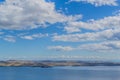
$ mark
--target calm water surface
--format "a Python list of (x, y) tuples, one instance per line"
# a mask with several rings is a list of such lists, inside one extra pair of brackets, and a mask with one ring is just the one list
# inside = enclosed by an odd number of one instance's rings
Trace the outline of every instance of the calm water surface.
[(0, 80), (120, 80), (120, 67), (104, 67), (100, 66), (102, 67), (64, 67), (50, 68), (46, 68), (30, 67), (0, 67)]

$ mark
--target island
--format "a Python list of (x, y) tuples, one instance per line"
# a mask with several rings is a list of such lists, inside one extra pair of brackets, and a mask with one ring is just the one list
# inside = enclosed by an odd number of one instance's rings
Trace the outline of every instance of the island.
[(68, 61), (64, 60), (58, 61), (52, 61), (48, 60), (44, 61), (38, 61), (24, 60), (8, 60), (4, 61), (0, 61), (0, 67), (34, 67), (49, 68), (53, 67), (68, 66), (120, 66), (120, 63), (118, 62), (111, 62), (97, 61)]

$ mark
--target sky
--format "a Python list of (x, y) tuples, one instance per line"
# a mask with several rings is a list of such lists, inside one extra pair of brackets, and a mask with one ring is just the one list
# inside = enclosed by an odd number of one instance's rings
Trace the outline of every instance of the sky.
[(72, 60), (95, 60), (116, 61), (120, 61), (120, 0), (0, 0), (0, 60), (9, 59), (14, 59), (47, 60), (65, 60), (63, 59)]

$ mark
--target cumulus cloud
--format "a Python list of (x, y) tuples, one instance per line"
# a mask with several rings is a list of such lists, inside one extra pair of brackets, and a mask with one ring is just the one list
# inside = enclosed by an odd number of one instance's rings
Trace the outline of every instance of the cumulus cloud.
[[(118, 12), (116, 15), (112, 16), (105, 17), (102, 19), (95, 20), (93, 19), (89, 20), (85, 22), (81, 21), (76, 21), (68, 22), (66, 26), (65, 25), (64, 30), (68, 33), (66, 34), (56, 34), (52, 37), (53, 41), (71, 42), (86, 42), (83, 44), (78, 45), (80, 46), (73, 47), (71, 47), (75, 49), (73, 50), (79, 50), (90, 51), (103, 52), (120, 51), (120, 34), (119, 36), (120, 32), (120, 16)], [(85, 31), (85, 32), (82, 31), (86, 30)]]
[(51, 50), (62, 51), (71, 51), (75, 49), (69, 46), (50, 46), (47, 48)]
[(55, 9), (55, 4), (52, 2), (47, 2), (44, 0), (4, 0), (6, 1), (1, 4), (0, 5), (0, 29), (19, 30), (28, 29), (32, 29), (40, 27), (46, 27), (48, 23), (49, 24), (53, 24), (59, 22), (64, 22), (69, 20), (73, 20), (76, 19), (76, 18), (72, 16), (68, 17), (62, 14), (57, 12)]
[(115, 28), (119, 28), (120, 26), (120, 15), (114, 15), (116, 16), (111, 16), (105, 17), (102, 19), (96, 20), (92, 19), (87, 21), (88, 22), (78, 21), (73, 22), (75, 21), (72, 22), (68, 22), (67, 26), (65, 27), (65, 31), (69, 32), (68, 33), (78, 32), (82, 31), (80, 30), (83, 29), (95, 31), (103, 30), (108, 29)]
[[(86, 44), (80, 45), (76, 47), (68, 46), (60, 46), (62, 45), (54, 46), (50, 46), (47, 48), (51, 50), (62, 51), (82, 50), (97, 51), (102, 51), (120, 50), (120, 14), (118, 11), (116, 15), (112, 16), (105, 17), (102, 19), (95, 20), (93, 19), (85, 21), (81, 21), (82, 15), (68, 16), (65, 15), (56, 11), (55, 6), (56, 5), (52, 2), (48, 2), (44, 0), (5, 0), (4, 2), (0, 3), (0, 30), (23, 30), (34, 29), (40, 27), (45, 27), (50, 24), (61, 23), (66, 23), (62, 25), (65, 25), (64, 30), (68, 33), (62, 34), (57, 35), (59, 34), (52, 35), (53, 37), (52, 36), (53, 41), (75, 42), (81, 42), (83, 41), (88, 43)], [(42, 38), (48, 36), (48, 34), (36, 33), (25, 34), (21, 33), (23, 35), (18, 35), (14, 34), (14, 36), (10, 35), (2, 35), (5, 33), (1, 32), (0, 33), (0, 39), (2, 39), (11, 42), (15, 42), (17, 38), (31, 40)], [(117, 0), (74, 0), (70, 0), (70, 2), (76, 1), (79, 2), (84, 2), (89, 3), (96, 6), (101, 6), (105, 5), (112, 6), (117, 6)], [(82, 31), (83, 29), (86, 30), (84, 33)], [(94, 41), (94, 43), (91, 43), (91, 41)]]
[(119, 36), (120, 32), (120, 28), (118, 29), (109, 29), (97, 32), (92, 32), (80, 33), (72, 34), (58, 35), (54, 35), (53, 37), (53, 41), (59, 41), (70, 42), (74, 42), (89, 41), (98, 41), (113, 40), (120, 40), (120, 34)]
[(97, 7), (100, 6), (105, 6), (103, 5), (112, 6), (118, 6), (117, 0), (108, 0), (110, 1), (106, 0), (71, 0), (68, 2), (80, 2), (89, 3)]

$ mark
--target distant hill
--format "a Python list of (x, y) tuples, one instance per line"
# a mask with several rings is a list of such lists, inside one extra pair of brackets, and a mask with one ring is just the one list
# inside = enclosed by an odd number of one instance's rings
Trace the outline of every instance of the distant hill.
[(100, 62), (96, 61), (34, 61), (20, 60), (10, 60), (6, 61), (0, 61), (0, 67), (39, 67), (46, 68), (50, 67), (65, 66), (120, 66), (120, 63), (116, 62), (102, 62), (98, 61)]

